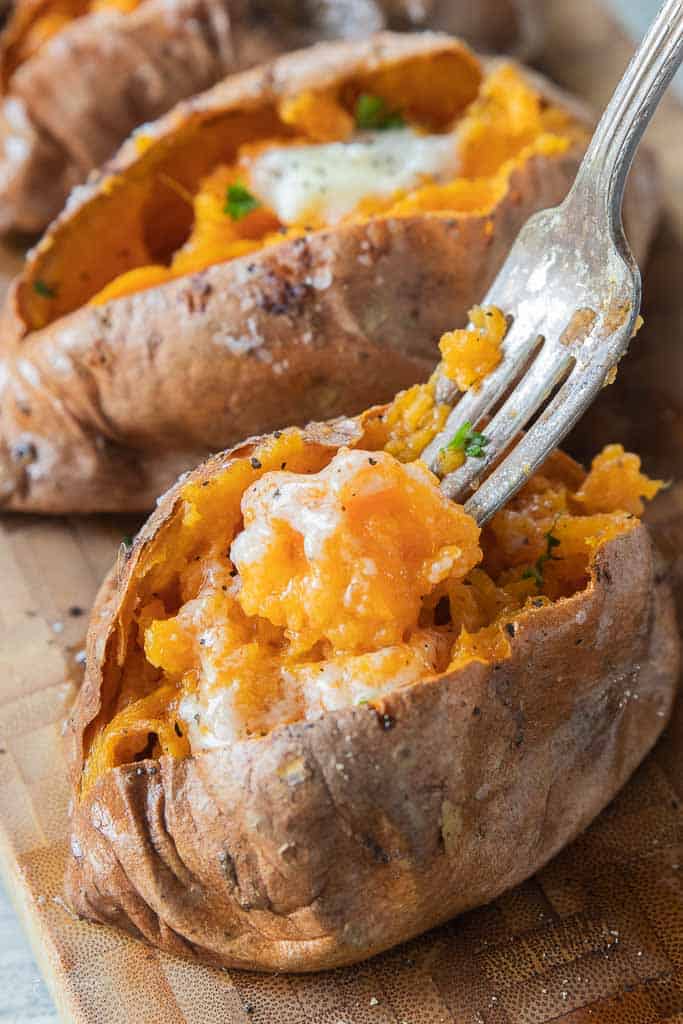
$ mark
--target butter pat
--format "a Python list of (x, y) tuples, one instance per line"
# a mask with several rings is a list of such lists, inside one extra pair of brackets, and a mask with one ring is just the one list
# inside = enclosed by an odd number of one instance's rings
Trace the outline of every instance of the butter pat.
[(256, 158), (250, 169), (250, 187), (259, 199), (274, 212), (283, 224), (303, 223), (308, 219), (334, 225), (354, 210), (363, 199), (369, 197), (390, 197), (395, 191), (413, 189), (425, 178), (438, 181), (451, 179), (457, 175), (459, 168), (457, 133), (442, 135), (420, 135), (409, 127), (381, 132), (367, 132), (351, 141), (306, 146), (272, 147)]

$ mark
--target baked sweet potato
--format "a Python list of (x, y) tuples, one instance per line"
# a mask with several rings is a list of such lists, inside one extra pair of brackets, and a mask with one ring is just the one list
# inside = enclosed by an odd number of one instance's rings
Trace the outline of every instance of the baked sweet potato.
[[(365, 42), (323, 45), (278, 59), (274, 64), (233, 77), (131, 137), (111, 165), (79, 192), (34, 250), (8, 296), (0, 329), (0, 491), (10, 508), (49, 512), (148, 509), (179, 472), (247, 435), (366, 408), (430, 373), (438, 339), (485, 291), (522, 223), (534, 210), (557, 202), (568, 189), (585, 141), (585, 126), (571, 101), (509, 63), (485, 66), (460, 43), (443, 35), (384, 35)], [(630, 224), (631, 239), (642, 255), (658, 202), (647, 173)], [(428, 159), (457, 158), (460, 167), (426, 184), (395, 146), (425, 147)], [(367, 166), (356, 196), (345, 176), (349, 151), (369, 153), (375, 146), (384, 176)], [(315, 188), (322, 179), (297, 173), (297, 162), (323, 152), (336, 186)], [(266, 166), (272, 204), (256, 198), (250, 176)], [(310, 184), (318, 208), (302, 207), (301, 191)], [(278, 197), (279, 172), (294, 189)]]
[(0, 42), (0, 72), (4, 101), (0, 107), (0, 232), (12, 228), (30, 233), (40, 231), (60, 212), (70, 191), (113, 154), (133, 128), (166, 112), (174, 103), (214, 84), (226, 73), (261, 62), (281, 52), (325, 38), (361, 37), (385, 27), (412, 28), (436, 27), (464, 36), (485, 49), (528, 54), (538, 41), (542, 24), (541, 5), (535, 0), (485, 0), (476, 4), (431, 2), (418, 5), (374, 0), (316, 0), (266, 3), (249, 0), (17, 0)]
[(70, 726), (75, 811), (66, 894), (77, 913), (124, 928), (168, 950), (229, 966), (306, 972), (361, 960), (497, 895), (532, 874), (589, 823), (624, 783), (666, 724), (676, 688), (679, 649), (671, 595), (638, 514), (660, 486), (640, 473), (638, 458), (613, 445), (598, 456), (588, 476), (571, 459), (557, 452), (484, 530), (440, 493), (436, 477), (413, 457), (444, 420), (431, 382), (359, 417), (258, 438), (211, 459), (168, 491), (103, 590), (89, 632), (86, 678)]

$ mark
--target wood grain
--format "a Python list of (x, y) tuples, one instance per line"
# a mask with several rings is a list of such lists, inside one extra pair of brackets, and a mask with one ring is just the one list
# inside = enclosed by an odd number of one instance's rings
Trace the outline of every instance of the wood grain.
[[(62, 872), (67, 850), (67, 792), (61, 743), (61, 723), (80, 679), (76, 656), (82, 645), (85, 619), (76, 609), (87, 609), (122, 536), (131, 532), (131, 523), (118, 520), (50, 520), (5, 516), (0, 522), (0, 866), (63, 1019), (83, 1024), (170, 1024), (174, 1022), (292, 1024), (545, 1024), (553, 1019), (569, 1024), (683, 1024), (683, 704), (679, 704), (667, 734), (616, 801), (584, 835), (533, 879), (494, 902), (365, 965), (312, 977), (260, 976), (216, 971), (160, 954), (114, 931), (73, 919), (61, 901)], [(647, 323), (617, 379), (573, 440), (578, 451), (593, 451), (608, 438), (621, 438), (646, 456), (650, 469), (683, 480), (683, 297), (680, 278), (683, 250), (683, 109), (668, 101), (650, 135), (662, 162), (669, 209), (646, 280)], [(606, 15), (590, 0), (553, 0), (545, 67), (554, 77), (600, 106), (626, 63), (627, 45)], [(679, 579), (683, 582), (683, 493), (676, 483), (654, 510), (652, 523)], [(9, 273), (17, 254), (5, 253), (1, 269)]]

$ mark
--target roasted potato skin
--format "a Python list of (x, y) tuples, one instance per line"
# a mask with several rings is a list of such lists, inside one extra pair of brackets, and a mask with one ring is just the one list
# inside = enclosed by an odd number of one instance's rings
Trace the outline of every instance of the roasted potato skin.
[[(79, 800), (84, 734), (100, 708), (103, 674), (116, 665), (122, 616), (135, 598), (136, 568), (149, 543), (181, 514), (181, 483), (168, 492), (103, 590), (90, 628), (86, 677), (69, 728), (75, 804), (71, 859), (65, 883), (69, 902), (78, 913), (100, 922), (115, 924), (165, 949), (225, 966), (306, 972), (359, 961), (496, 896), (533, 873), (585, 827), (619, 789), (663, 730), (674, 698), (679, 662), (678, 639), (669, 584), (656, 566), (647, 528), (640, 525), (597, 550), (588, 589), (568, 599), (523, 611), (515, 619), (509, 657), (492, 664), (473, 662), (457, 671), (397, 691), (376, 708), (348, 708), (309, 722), (280, 727), (264, 738), (182, 760), (148, 760), (110, 770)], [(336, 447), (359, 438), (359, 420), (309, 428), (307, 441)], [(233, 457), (250, 457), (256, 442), (213, 458), (190, 475), (189, 482), (207, 480)]]
[[(130, 182), (143, 173), (151, 148), (142, 154), (133, 137), (100, 175), (78, 191), (30, 256), (7, 296), (0, 323), (0, 500), (12, 509), (50, 513), (148, 510), (179, 473), (249, 434), (359, 411), (426, 377), (436, 361), (438, 336), (466, 319), (468, 309), (483, 296), (521, 226), (533, 211), (560, 201), (571, 183), (581, 154), (578, 144), (562, 156), (530, 158), (513, 172), (508, 191), (489, 215), (425, 215), (352, 223), (312, 233), (98, 307), (82, 307), (39, 329), (31, 329), (30, 310), (40, 278), (50, 279), (60, 258), (68, 265), (83, 240), (99, 239), (105, 231), (113, 182)], [(408, 36), (385, 33), (363, 42), (322, 44), (228, 79), (145, 129), (145, 138), (166, 151), (182, 133), (193, 133), (227, 111), (252, 110), (284, 94), (326, 86), (354, 73), (378, 68), (407, 56), (456, 52), (471, 60), (456, 40), (435, 33)], [(628, 225), (638, 255), (646, 250), (658, 210), (656, 175), (642, 163), (633, 175), (638, 191)], [(535, 75), (537, 89), (581, 117), (575, 103)], [(97, 274), (97, 265), (79, 266), (79, 274)]]

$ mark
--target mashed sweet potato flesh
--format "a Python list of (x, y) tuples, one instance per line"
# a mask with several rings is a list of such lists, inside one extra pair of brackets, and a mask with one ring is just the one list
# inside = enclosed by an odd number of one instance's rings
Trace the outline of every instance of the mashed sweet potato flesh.
[(279, 243), (329, 225), (314, 209), (294, 220), (281, 220), (265, 202), (243, 213), (244, 208), (232, 209), (228, 199), (230, 187), (250, 188), (251, 170), (257, 157), (285, 146), (296, 160), (297, 148), (325, 143), (345, 143), (358, 136), (353, 112), (365, 86), (390, 110), (401, 114), (407, 129), (418, 133), (455, 132), (453, 145), (457, 147), (458, 173), (449, 180), (435, 181), (425, 174), (410, 188), (385, 194), (369, 193), (342, 220), (357, 223), (370, 219), (424, 215), (488, 214), (505, 195), (512, 171), (535, 155), (560, 156), (578, 136), (579, 130), (566, 113), (547, 104), (514, 66), (501, 66), (487, 76), (475, 98), (462, 110), (472, 92), (473, 82), (436, 57), (429, 61), (407, 61), (364, 82), (348, 82), (334, 90), (307, 92), (282, 99), (276, 111), (283, 130), (281, 136), (259, 138), (255, 127), (254, 137), (237, 148), (233, 163), (220, 163), (190, 192), (180, 190), (193, 209), (193, 223), (187, 242), (172, 254), (168, 263), (135, 267), (115, 277), (89, 301), (98, 305)]
[(355, 446), (334, 451), (307, 440), (297, 428), (273, 435), (247, 457), (236, 459), (205, 483), (189, 482), (182, 491), (182, 513), (174, 516), (142, 553), (129, 601), (122, 613), (127, 629), (127, 647), (116, 679), (105, 678), (102, 711), (88, 733), (84, 789), (111, 766), (165, 753), (177, 757), (262, 736), (280, 724), (318, 716), (340, 707), (363, 703), (378, 710), (386, 693), (476, 661), (502, 661), (509, 653), (508, 623), (538, 606), (579, 593), (589, 583), (591, 559), (599, 546), (634, 527), (643, 498), (652, 498), (661, 485), (641, 473), (639, 460), (616, 445), (604, 450), (587, 475), (572, 459), (557, 451), (481, 532), (461, 507), (442, 498), (437, 478), (416, 459), (400, 460), (387, 450), (407, 399), (404, 392), (386, 409), (366, 416), (364, 434)]

